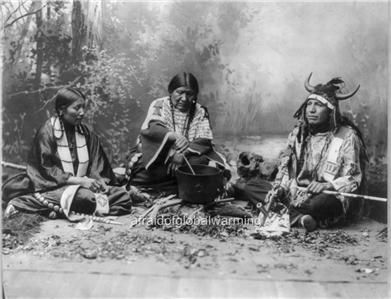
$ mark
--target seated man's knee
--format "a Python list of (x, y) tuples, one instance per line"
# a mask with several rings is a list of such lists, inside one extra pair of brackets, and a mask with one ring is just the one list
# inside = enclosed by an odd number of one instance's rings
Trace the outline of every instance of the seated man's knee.
[(343, 212), (341, 203), (335, 196), (331, 195), (324, 194), (320, 194), (315, 196), (309, 201), (308, 205), (309, 213), (313, 216), (318, 219), (322, 219), (339, 216)]

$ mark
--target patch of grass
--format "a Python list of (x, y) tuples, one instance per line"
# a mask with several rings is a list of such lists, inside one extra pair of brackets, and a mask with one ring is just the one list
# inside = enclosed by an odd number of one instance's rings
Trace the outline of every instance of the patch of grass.
[(25, 244), (31, 236), (40, 231), (40, 224), (47, 219), (41, 215), (35, 214), (28, 214), (20, 213), (8, 219), (4, 219), (4, 215), (3, 214), (2, 237), (2, 244), (3, 248), (14, 249), (21, 245)]

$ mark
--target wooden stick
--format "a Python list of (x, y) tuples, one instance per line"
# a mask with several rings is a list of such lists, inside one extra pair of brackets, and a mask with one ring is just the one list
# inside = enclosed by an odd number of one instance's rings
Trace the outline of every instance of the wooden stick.
[(132, 228), (139, 224), (141, 220), (145, 218), (155, 207), (154, 205), (149, 208), (142, 214), (138, 217), (136, 218), (136, 222), (132, 223), (130, 226), (130, 228)]
[(159, 203), (155, 206), (154, 207), (153, 211), (150, 213), (150, 217), (152, 221), (153, 225), (156, 225), (157, 218), (159, 211), (165, 208), (176, 205), (180, 204), (183, 202), (182, 199), (175, 199), (173, 200), (166, 200), (163, 202)]
[(235, 198), (233, 197), (228, 198), (218, 199), (211, 202), (206, 203), (204, 206), (204, 208), (208, 208), (217, 204), (222, 203), (231, 202), (235, 200)]
[(194, 176), (195, 174), (195, 173), (189, 162), (185, 156), (183, 154), (183, 157), (188, 167), (191, 171)]
[(146, 216), (156, 209), (159, 205), (160, 206), (176, 196), (177, 195), (169, 195), (169, 196), (158, 199), (158, 201), (153, 205), (149, 208), (142, 214), (138, 217), (137, 216), (136, 222), (133, 223), (129, 226), (132, 228), (139, 224), (140, 223), (142, 219), (146, 218)]
[(104, 217), (92, 216), (84, 214), (85, 215), (91, 217), (91, 218), (93, 221), (103, 223), (117, 225), (124, 225), (120, 222), (114, 221), (115, 220), (108, 219)]

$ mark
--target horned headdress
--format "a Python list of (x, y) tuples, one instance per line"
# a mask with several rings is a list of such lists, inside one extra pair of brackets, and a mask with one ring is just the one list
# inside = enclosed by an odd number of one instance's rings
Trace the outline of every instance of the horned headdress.
[(345, 93), (341, 93), (340, 89), (344, 86), (344, 81), (339, 77), (334, 78), (325, 84), (311, 85), (310, 80), (312, 76), (312, 71), (306, 80), (305, 79), (304, 86), (305, 88), (310, 94), (294, 115), (295, 118), (300, 118), (304, 117), (306, 104), (309, 99), (315, 99), (326, 105), (329, 109), (333, 111), (333, 116), (331, 120), (335, 129), (339, 121), (340, 116), (339, 107), (339, 101), (345, 100), (352, 97), (359, 90), (360, 86), (359, 84), (352, 92)]

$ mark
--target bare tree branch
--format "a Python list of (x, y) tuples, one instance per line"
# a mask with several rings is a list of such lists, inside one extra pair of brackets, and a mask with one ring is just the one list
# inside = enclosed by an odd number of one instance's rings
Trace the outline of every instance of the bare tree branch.
[(9, 15), (11, 15), (11, 11), (9, 7), (8, 6), (9, 3), (4, 1), (3, 0), (0, 4), (1, 4), (1, 8), (2, 8), (0, 11), (1, 11), (1, 19), (3, 20), (5, 19), (5, 15), (7, 15), (6, 11), (3, 11), (3, 10), (3, 6), (7, 11)]
[[(54, 100), (55, 96), (55, 95), (43, 103), (43, 105), (36, 111), (38, 112), (43, 110), (48, 104)], [(68, 87), (69, 87), (75, 84), (81, 77), (82, 76), (78, 76), (76, 79), (67, 85), (63, 85), (63, 86), (57, 88)]]
[(14, 11), (10, 12), (8, 16), (5, 21), (5, 23), (7, 23), (13, 15), (14, 14), (15, 14), (20, 7), (21, 5), (21, 1), (19, 1), (19, 5), (18, 6)]
[(27, 91), (27, 90), (14, 93), (6, 95), (10, 98), (17, 96), (18, 95), (30, 95), (43, 92), (46, 91), (58, 89), (65, 87), (68, 87), (74, 85), (81, 77), (82, 76), (78, 76), (76, 79), (68, 84), (64, 85), (51, 86), (32, 91)]
[(47, 91), (55, 89), (64, 87), (64, 85), (60, 85), (62, 86), (51, 86), (43, 88), (37, 89), (39, 90), (29, 91), (27, 90), (14, 93), (7, 95), (11, 98), (19, 95), (30, 95)]
[(32, 12), (27, 13), (13, 20), (10, 24), (6, 24), (4, 27), (4, 29), (9, 27), (13, 25), (14, 23), (23, 18), (29, 15), (34, 14), (35, 14), (41, 10), (48, 5), (46, 4), (44, 5), (40, 8)]
[(6, 23), (9, 21), (13, 14), (14, 14), (19, 10), (22, 5), (24, 5), (25, 1), (26, 2), (28, 1), (26, 0), (23, 2), (24, 1), (19, 1), (19, 5), (18, 6), (14, 11), (10, 13), (5, 22)]

